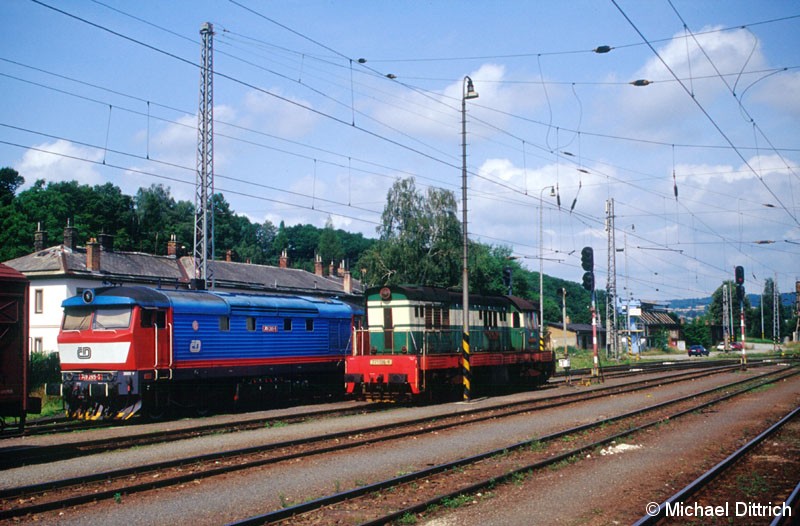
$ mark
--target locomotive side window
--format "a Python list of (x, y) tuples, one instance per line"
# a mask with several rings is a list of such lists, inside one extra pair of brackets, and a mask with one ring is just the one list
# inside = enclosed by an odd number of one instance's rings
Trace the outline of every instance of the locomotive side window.
[(512, 317), (513, 328), (520, 328), (520, 317), (518, 312), (513, 312)]
[(219, 330), (222, 331), (226, 331), (226, 332), (230, 330), (230, 318), (227, 316), (220, 316), (219, 319)]
[(72, 330), (76, 331), (89, 329), (91, 325), (91, 309), (87, 307), (80, 307), (78, 308), (65, 308), (65, 312), (62, 327), (63, 330)]
[(309, 332), (314, 330), (314, 320), (312, 319), (306, 319), (305, 321), (306, 331), (310, 331)]
[(254, 317), (247, 317), (246, 320), (246, 330), (249, 332), (254, 332), (256, 327), (256, 318)]
[(289, 318), (285, 318), (284, 321), (284, 331), (292, 331), (292, 320)]
[(161, 311), (149, 309), (143, 309), (141, 312), (141, 327), (146, 328), (150, 328), (155, 325), (159, 328), (166, 328), (166, 315), (165, 311)]
[(131, 307), (113, 307), (109, 308), (98, 309), (95, 314), (93, 328), (99, 330), (128, 328), (130, 324), (131, 314)]

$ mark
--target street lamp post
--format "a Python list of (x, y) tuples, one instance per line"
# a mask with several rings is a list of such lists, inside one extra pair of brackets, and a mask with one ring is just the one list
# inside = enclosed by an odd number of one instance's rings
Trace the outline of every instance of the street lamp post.
[(470, 393), (471, 381), (469, 334), (469, 280), (468, 259), (467, 180), (466, 118), (466, 100), (478, 98), (478, 94), (474, 89), (472, 79), (465, 75), (462, 86), (462, 220), (463, 242), (463, 257), (462, 266), (463, 270), (462, 325), (462, 365), (463, 399), (469, 401), (471, 397)]
[(555, 186), (550, 185), (542, 188), (540, 192), (539, 203), (539, 289), (539, 352), (544, 351), (544, 326), (543, 303), (543, 192), (550, 188), (550, 197), (556, 197)]

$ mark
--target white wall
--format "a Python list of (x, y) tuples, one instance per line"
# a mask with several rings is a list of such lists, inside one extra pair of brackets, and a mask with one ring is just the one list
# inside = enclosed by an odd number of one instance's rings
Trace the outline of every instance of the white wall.
[[(90, 288), (99, 286), (97, 282), (89, 280), (79, 280), (71, 279), (69, 285), (64, 277), (50, 279), (39, 279), (31, 280), (29, 285), (30, 299), (29, 324), (30, 352), (36, 350), (36, 339), (41, 338), (43, 352), (57, 352), (57, 338), (63, 314), (61, 304), (66, 298), (76, 295), (78, 288)], [(42, 313), (36, 313), (36, 290), (42, 290)]]

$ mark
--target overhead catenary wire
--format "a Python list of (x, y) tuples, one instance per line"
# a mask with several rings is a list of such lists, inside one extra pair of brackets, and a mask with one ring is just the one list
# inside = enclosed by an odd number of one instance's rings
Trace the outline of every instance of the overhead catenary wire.
[[(526, 142), (523, 142), (522, 146), (522, 150), (525, 151), (529, 145), (533, 144), (533, 142), (528, 142), (528, 140), (522, 139)], [(349, 153), (348, 158), (352, 157), (354, 158), (357, 156), (350, 154)], [(349, 119), (345, 121), (347, 124), (351, 124)], [(526, 165), (524, 171), (527, 173), (528, 170)], [(698, 145), (696, 145), (688, 145), (688, 147), (694, 147)], [(524, 193), (525, 189), (526, 188), (522, 188), (522, 192)], [(309, 145), (305, 145), (305, 147), (312, 147)], [(348, 106), (352, 107), (352, 102)], [(524, 160), (523, 164), (527, 164), (526, 160), (525, 162)], [(347, 164), (349, 165), (350, 163), (349, 159)], [(566, 127), (561, 128), (565, 130), (566, 130)], [(353, 93), (351, 90), (351, 98)], [(116, 111), (115, 113), (115, 121), (116, 119)], [(724, 146), (725, 148), (729, 148), (728, 146)], [(694, 213), (698, 213), (697, 209)], [(589, 133), (587, 133), (586, 136), (589, 136)], [(714, 203), (711, 203), (712, 206), (714, 206)], [(653, 177), (658, 177), (655, 175), (653, 175)], [(683, 191), (681, 197), (683, 198)], [(503, 194), (497, 194), (499, 196)], [(312, 157), (316, 158), (317, 157), (311, 156)], [(682, 185), (684, 184), (682, 181)], [(510, 190), (510, 187), (509, 189), (506, 190)], [(523, 136), (524, 138), (524, 133)], [(560, 154), (555, 154), (558, 155)], [(419, 174), (414, 174), (417, 175)]]

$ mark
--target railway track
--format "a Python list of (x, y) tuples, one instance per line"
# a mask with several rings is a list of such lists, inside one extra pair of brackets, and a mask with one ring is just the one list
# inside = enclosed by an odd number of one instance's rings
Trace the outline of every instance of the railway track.
[(29, 465), (52, 462), (117, 450), (175, 441), (220, 433), (229, 433), (279, 425), (304, 422), (310, 419), (337, 417), (385, 410), (385, 404), (354, 404), (348, 408), (338, 409), (324, 409), (303, 412), (290, 416), (248, 418), (234, 422), (223, 422), (203, 424), (186, 428), (160, 430), (100, 439), (87, 439), (44, 446), (12, 448), (6, 450), (7, 454), (0, 459), (0, 469), (8, 469)]
[[(61, 433), (72, 433), (107, 428), (141, 424), (144, 417), (138, 416), (129, 421), (81, 421), (71, 420), (62, 416), (55, 416), (28, 421), (24, 430), (5, 431), (0, 433), (0, 440), (28, 436), (37, 436)], [(735, 359), (717, 359), (719, 360), (685, 361), (673, 361), (645, 362), (629, 365), (611, 365), (603, 368), (603, 377), (607, 379), (673, 371), (703, 369), (711, 369), (740, 363)], [(550, 387), (567, 383), (567, 377), (570, 382), (592, 381), (592, 370), (588, 368), (571, 370), (569, 376), (562, 372), (556, 373), (549, 383)], [(751, 366), (757, 366), (762, 363), (774, 363), (777, 359), (751, 359)], [(208, 429), (212, 432), (218, 430), (209, 425)], [(257, 428), (258, 420), (252, 419)], [(245, 416), (245, 421), (252, 420)], [(0, 462), (0, 470), (4, 467)], [(47, 459), (43, 461), (53, 461)], [(261, 421), (266, 424), (265, 420)]]
[[(378, 427), (372, 426), (319, 437), (309, 437), (299, 440), (187, 458), (111, 472), (98, 473), (88, 476), (5, 490), (0, 493), (2, 504), (0, 519), (23, 516), (104, 499), (108, 499), (161, 487), (172, 486), (200, 479), (288, 460), (305, 458), (309, 456), (336, 452), (351, 448), (367, 446), (381, 441), (396, 440), (425, 433), (434, 433), (454, 427), (579, 401), (639, 390), (675, 382), (688, 381), (731, 369), (727, 367), (711, 371), (675, 374), (667, 378), (636, 382), (615, 388), (601, 388), (588, 392), (517, 402), (506, 407), (485, 408), (463, 411), (451, 416), (420, 419)], [(735, 385), (751, 380), (742, 380), (728, 385)], [(713, 390), (728, 388), (724, 386)]]
[[(793, 410), (733, 453), (660, 504), (650, 503), (646, 515), (637, 521), (634, 526), (642, 526), (658, 524), (684, 524), (689, 517), (724, 518), (733, 517), (770, 518), (775, 526), (796, 524), (800, 507), (800, 484), (795, 485), (797, 481), (775, 476), (775, 472), (783, 472), (796, 478), (800, 470), (799, 446), (800, 428), (797, 423), (800, 412), (799, 406)], [(764, 475), (768, 470), (770, 477), (779, 479), (776, 487), (768, 487)]]
[[(294, 416), (246, 418), (234, 423), (227, 422), (204, 424), (187, 428), (152, 431), (124, 436), (96, 439), (87, 439), (82, 437), (80, 441), (69, 442), (65, 441), (54, 445), (13, 449), (8, 450), (11, 454), (0, 458), (0, 469), (8, 469), (29, 465), (59, 461), (110, 451), (193, 438), (222, 432), (227, 433), (257, 429), (274, 425), (284, 425), (301, 422), (317, 418), (330, 418), (386, 410), (387, 404), (374, 403), (358, 405), (345, 409), (322, 409), (318, 411), (304, 412)], [(650, 387), (655, 381), (664, 384), (696, 378), (736, 369), (738, 365), (723, 365), (714, 367), (703, 368), (700, 372), (682, 372), (661, 378), (645, 379), (622, 386), (604, 387), (598, 388), (589, 393), (573, 393), (542, 398), (538, 403), (543, 404), (560, 403), (571, 400), (579, 401)], [(530, 410), (530, 402), (520, 402), (519, 412)], [(486, 409), (474, 409), (479, 414)]]
[[(746, 393), (772, 382), (799, 374), (796, 370), (784, 370), (728, 385), (739, 384), (739, 389), (716, 397), (719, 388), (669, 401), (621, 415), (560, 431), (469, 457), (441, 464), (360, 487), (320, 497), (310, 501), (257, 515), (232, 523), (236, 526), (288, 523), (293, 525), (320, 524), (344, 520), (364, 526), (416, 522), (419, 514), (432, 514), (441, 509), (470, 502), (501, 484), (512, 483), (523, 479), (535, 471), (571, 462), (625, 437)], [(437, 493), (437, 486), (456, 488)], [(424, 485), (425, 491), (419, 491), (419, 487)]]

